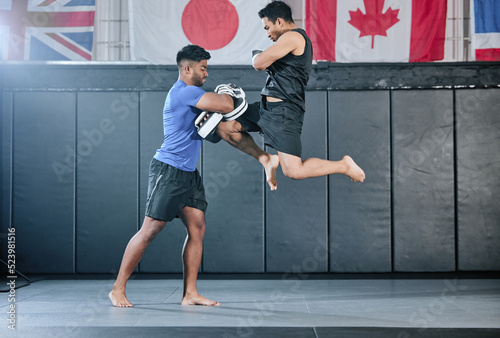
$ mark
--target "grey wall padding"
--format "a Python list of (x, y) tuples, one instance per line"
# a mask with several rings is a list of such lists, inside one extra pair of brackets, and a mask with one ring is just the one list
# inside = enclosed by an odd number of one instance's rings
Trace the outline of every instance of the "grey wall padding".
[[(327, 243), (327, 177), (310, 178), (305, 180), (293, 180), (284, 176), (278, 168), (278, 189), (274, 191), (266, 190), (266, 252), (267, 272), (326, 272), (328, 268), (328, 262), (326, 253)], [(311, 92), (306, 95), (306, 110), (303, 127), (302, 138), (302, 160), (312, 157), (326, 159), (327, 155), (326, 92)], [(276, 153), (271, 147), (267, 149), (271, 152)]]
[(16, 230), (16, 266), (19, 270), (34, 273), (74, 273), (74, 195), (73, 191), (74, 181), (74, 159), (71, 155), (74, 148), (75, 132), (75, 93), (20, 92), (14, 93), (13, 136), (13, 224)]
[(476, 90), (458, 90), (456, 94), (457, 115), (456, 119), (457, 159), (457, 192), (458, 256), (459, 269), (467, 271), (482, 270), (500, 270), (500, 122), (500, 89)]
[[(206, 216), (207, 226), (201, 273), (346, 273), (500, 271), (500, 88), (500, 63), (341, 64), (320, 62), (313, 66), (307, 92), (307, 107), (302, 134), (303, 158), (314, 157), (339, 160), (347, 153), (366, 171), (366, 180), (363, 184), (353, 183), (343, 175), (296, 180), (285, 177), (278, 168), (278, 191), (269, 191), (261, 164), (225, 143), (203, 143), (198, 166), (206, 187), (209, 206)], [(177, 66), (125, 64), (0, 64), (1, 154), (2, 159), (0, 248), (4, 258), (6, 228), (16, 227), (16, 267), (23, 273), (117, 273), (128, 240), (141, 228), (144, 217), (149, 162), (163, 141), (162, 111), (167, 92), (178, 77)], [(181, 253), (187, 231), (177, 218), (168, 224), (148, 248), (136, 272), (155, 273), (182, 273)], [(258, 100), (266, 73), (242, 66), (212, 66), (204, 89), (211, 92), (218, 83), (236, 82), (247, 92), (250, 101)], [(253, 133), (257, 145), (263, 146), (262, 135)]]
[[(0, 230), (2, 234), (8, 234), (8, 229), (11, 225), (12, 203), (11, 195), (12, 175), (12, 102), (13, 92), (2, 92), (0, 95), (0, 107), (1, 111), (0, 120), (0, 145), (1, 157), (0, 195), (0, 208), (1, 212), (0, 221)], [(0, 256), (6, 262), (8, 253), (6, 241), (2, 240), (0, 246), (2, 252)]]
[[(147, 195), (149, 165), (156, 152), (161, 146), (163, 142), (163, 110), (166, 97), (169, 92), (162, 91), (158, 92), (140, 92), (140, 148), (140, 162), (139, 179), (140, 183), (139, 198), (139, 215), (138, 224), (141, 228), (144, 218), (144, 214)], [(140, 263), (139, 270), (141, 272), (156, 273), (160, 272), (175, 273), (182, 273), (182, 267), (181, 253), (186, 235), (186, 230), (180, 219), (176, 218), (172, 222), (168, 223), (165, 227), (149, 245)]]
[(390, 139), (390, 108), (388, 91), (343, 91), (329, 93), (329, 149), (330, 159), (337, 161), (348, 155), (365, 171), (366, 179), (364, 183), (353, 183), (346, 175), (334, 175), (330, 177), (329, 184), (330, 235), (330, 247), (331, 253), (330, 266), (332, 272), (391, 272), (391, 232)]
[(409, 90), (407, 91), (394, 91), (392, 95), (392, 103), (394, 175), (393, 180), (394, 195), (393, 206), (394, 238), (394, 270), (399, 271), (455, 271), (455, 228), (454, 205), (454, 155), (453, 124), (453, 92), (449, 90)]
[[(256, 159), (234, 148), (224, 141), (215, 144), (203, 142), (203, 178), (207, 200), (209, 204), (206, 216), (207, 227), (204, 244), (203, 271), (208, 272), (243, 272), (260, 273), (264, 272), (264, 189), (268, 189), (262, 167)], [(248, 101), (253, 102), (259, 98), (259, 92), (247, 92)], [(259, 134), (251, 133), (257, 145), (263, 148), (263, 139)]]
[(138, 194), (138, 94), (133, 92), (95, 93), (79, 93), (77, 107), (77, 128), (76, 147), (79, 161), (76, 178), (76, 247), (77, 273), (108, 273), (117, 271), (127, 242), (137, 230)]

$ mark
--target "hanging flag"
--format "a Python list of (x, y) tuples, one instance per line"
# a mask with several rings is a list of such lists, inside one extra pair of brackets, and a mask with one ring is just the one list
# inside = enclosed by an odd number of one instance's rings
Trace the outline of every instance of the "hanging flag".
[(9, 12), (11, 8), (11, 4), (12, 0), (0, 0), (0, 60), (7, 60), (8, 54), (8, 45), (9, 39), (8, 41), (9, 26), (7, 25), (7, 21), (6, 14), (3, 14)]
[(268, 39), (261, 20), (258, 15), (258, 11), (266, 6), (269, 0), (166, 0), (129, 0), (130, 40), (131, 59), (150, 62), (156, 64), (176, 64), (176, 54), (184, 46), (190, 44), (196, 44), (206, 49), (211, 55), (210, 64), (251, 64), (251, 49), (265, 49), (273, 43)]
[(474, 53), (475, 61), (500, 61), (500, 1), (496, 0), (473, 0), (471, 3), (471, 14), (472, 46)]
[(424, 62), (444, 59), (444, 49), (446, 20), (447, 0), (404, 0), (400, 1), (382, 0), (306, 0), (306, 31), (313, 44), (314, 54), (314, 59), (319, 61), (344, 62)]
[(3, 60), (63, 60), (82, 61), (91, 60), (92, 52), (95, 6), (95, 0), (0, 0), (0, 55)]

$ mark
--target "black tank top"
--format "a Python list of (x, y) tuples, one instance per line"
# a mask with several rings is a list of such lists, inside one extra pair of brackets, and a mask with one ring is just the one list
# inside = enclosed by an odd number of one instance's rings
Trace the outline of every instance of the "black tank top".
[(293, 55), (291, 52), (280, 59), (276, 60), (273, 64), (266, 69), (266, 73), (268, 74), (265, 86), (260, 95), (275, 97), (290, 102), (294, 103), (300, 107), (305, 111), (305, 90), (309, 77), (311, 71), (313, 51), (311, 42), (303, 29), (298, 28), (291, 30), (301, 34), (305, 40), (305, 47), (302, 55)]

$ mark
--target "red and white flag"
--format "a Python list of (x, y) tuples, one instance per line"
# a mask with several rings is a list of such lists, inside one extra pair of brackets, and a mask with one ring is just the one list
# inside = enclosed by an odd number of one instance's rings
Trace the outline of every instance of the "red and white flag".
[(314, 60), (337, 62), (424, 62), (444, 59), (444, 48), (446, 21), (447, 0), (306, 0), (306, 30), (313, 44), (314, 52)]
[(176, 53), (185, 45), (192, 44), (199, 45), (209, 51), (211, 55), (210, 64), (251, 64), (251, 49), (265, 49), (273, 43), (268, 39), (261, 20), (258, 15), (258, 11), (267, 5), (268, 0), (170, 0), (129, 0), (130, 40), (131, 60), (146, 61), (156, 64), (175, 64)]
[(95, 5), (95, 0), (0, 0), (0, 60), (56, 60), (89, 61), (92, 57)]
[(496, 0), (471, 0), (471, 19), (472, 41), (472, 47), (474, 52), (473, 56), (476, 61), (500, 61), (500, 1)]

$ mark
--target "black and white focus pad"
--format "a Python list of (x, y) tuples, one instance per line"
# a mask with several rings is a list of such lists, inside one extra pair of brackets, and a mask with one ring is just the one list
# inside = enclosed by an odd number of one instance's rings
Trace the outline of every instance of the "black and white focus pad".
[(246, 95), (242, 88), (230, 83), (231, 84), (221, 84), (216, 87), (214, 91), (218, 94), (227, 94), (231, 96), (233, 100), (234, 104), (234, 110), (228, 113), (223, 115), (225, 121), (230, 121), (234, 120), (243, 114), (246, 110), (248, 106), (248, 103), (246, 99)]
[[(221, 139), (216, 132), (217, 126), (223, 118), (222, 114), (218, 113), (211, 113), (204, 111), (195, 119), (195, 125), (198, 133), (202, 138), (207, 140), (213, 143), (217, 143)], [(205, 121), (204, 119), (208, 113), (209, 115)]]

